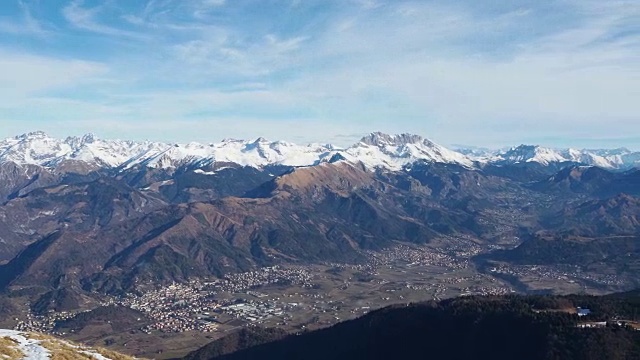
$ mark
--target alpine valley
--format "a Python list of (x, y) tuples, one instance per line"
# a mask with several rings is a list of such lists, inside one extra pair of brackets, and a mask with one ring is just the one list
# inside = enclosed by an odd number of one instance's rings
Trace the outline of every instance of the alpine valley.
[(217, 347), (247, 348), (246, 330), (261, 327), (256, 344), (284, 338), (287, 333), (324, 328), (392, 304), (437, 300), (463, 295), (503, 295), (515, 293), (602, 294), (640, 288), (640, 153), (624, 149), (602, 150), (555, 149), (526, 145), (500, 150), (448, 149), (418, 135), (371, 133), (349, 148), (323, 144), (297, 145), (282, 141), (227, 139), (215, 144), (176, 144), (97, 139), (94, 135), (56, 139), (38, 131), (0, 141), (0, 328), (44, 332), (135, 356), (167, 358), (183, 356), (218, 338)]

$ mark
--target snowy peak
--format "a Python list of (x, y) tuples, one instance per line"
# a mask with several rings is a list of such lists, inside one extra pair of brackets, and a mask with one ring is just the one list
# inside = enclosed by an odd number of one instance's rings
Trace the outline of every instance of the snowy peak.
[(33, 132), (21, 135), (10, 138), (0, 143), (0, 157), (5, 161), (12, 161), (21, 164), (39, 164), (53, 158), (61, 156), (70, 151), (70, 147), (66, 144), (50, 137), (45, 132)]
[(30, 164), (51, 167), (55, 166), (67, 160), (77, 160), (86, 162), (96, 166), (105, 166), (112, 167), (117, 166), (139, 153), (144, 152), (151, 143), (139, 143), (115, 140), (111, 141), (100, 140), (92, 134), (87, 134), (81, 137), (68, 137), (63, 140), (53, 138), (42, 132), (34, 132), (13, 137), (0, 142), (0, 162), (7, 162), (11, 161), (20, 164)]
[(42, 131), (33, 131), (35, 132), (31, 132), (20, 135), (15, 136), (13, 139), (22, 141), (26, 140), (35, 139), (41, 139), (50, 137), (44, 132)]
[(359, 161), (372, 168), (381, 167), (387, 168), (393, 170), (399, 170), (409, 164), (419, 161), (457, 164), (468, 167), (473, 167), (473, 160), (462, 154), (448, 149), (418, 135), (408, 134), (392, 135), (376, 132), (362, 138), (359, 143), (345, 150), (342, 156), (351, 161)]
[(80, 137), (72, 136), (68, 137), (63, 141), (73, 147), (78, 147), (86, 144), (90, 144), (95, 143), (99, 139), (93, 134), (91, 132)]
[(379, 132), (375, 132), (363, 137), (360, 142), (366, 145), (377, 146), (379, 147), (384, 146), (398, 146), (410, 144), (417, 144), (423, 142), (424, 140), (421, 136), (406, 133), (397, 135), (391, 135)]
[(312, 144), (304, 146), (283, 142), (270, 142), (262, 137), (252, 141), (246, 141), (225, 139), (222, 143), (204, 145), (199, 143), (177, 144), (170, 146), (164, 151), (149, 155), (143, 162), (148, 166), (168, 168), (206, 160), (210, 163), (219, 162), (228, 162), (246, 166), (261, 167), (269, 165), (304, 166), (316, 163), (322, 154), (329, 152), (329, 148)]
[(554, 149), (531, 145), (521, 145), (517, 147), (512, 148), (505, 152), (498, 155), (505, 161), (513, 163), (530, 162), (536, 162), (547, 166), (549, 163), (562, 162), (567, 161), (565, 157)]
[(462, 154), (470, 157), (475, 159), (482, 158), (490, 158), (495, 156), (498, 151), (492, 149), (481, 147), (472, 147), (468, 146), (454, 145), (452, 149)]

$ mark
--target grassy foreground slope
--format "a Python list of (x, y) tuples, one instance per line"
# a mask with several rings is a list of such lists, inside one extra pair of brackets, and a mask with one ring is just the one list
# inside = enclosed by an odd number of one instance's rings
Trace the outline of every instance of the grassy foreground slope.
[(48, 336), (39, 334), (0, 329), (0, 359), (16, 359), (39, 360), (49, 359), (56, 360), (88, 360), (92, 359), (103, 360), (132, 360), (135, 358), (104, 349), (91, 348), (75, 344)]

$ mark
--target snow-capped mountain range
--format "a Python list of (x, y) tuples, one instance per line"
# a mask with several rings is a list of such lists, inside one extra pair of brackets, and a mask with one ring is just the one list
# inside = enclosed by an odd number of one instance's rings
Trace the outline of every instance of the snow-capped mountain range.
[(534, 145), (520, 145), (520, 146), (499, 150), (477, 149), (479, 148), (465, 149), (459, 149), (459, 151), (481, 163), (509, 164), (524, 163), (538, 163), (542, 165), (548, 165), (556, 163), (575, 163), (600, 167), (606, 169), (612, 169), (623, 170), (635, 167), (640, 166), (640, 152), (633, 152), (625, 148), (611, 149), (556, 149)]
[(146, 141), (142, 142), (98, 139), (91, 134), (63, 139), (53, 138), (42, 132), (32, 132), (0, 141), (0, 163), (10, 162), (36, 165), (53, 168), (68, 161), (78, 161), (98, 167), (125, 168), (140, 166), (156, 168), (170, 168), (184, 165), (209, 166), (216, 163), (235, 163), (243, 166), (262, 167), (269, 165), (306, 166), (338, 160), (361, 163), (370, 168), (381, 168), (391, 170), (398, 170), (409, 164), (419, 161), (458, 164), (467, 167), (479, 167), (489, 163), (501, 164), (534, 162), (546, 165), (553, 163), (572, 162), (612, 169), (625, 169), (640, 165), (640, 153), (625, 149), (605, 150), (581, 150), (569, 149), (559, 150), (535, 146), (523, 145), (509, 149), (497, 151), (478, 149), (453, 151), (420, 136), (411, 134), (391, 135), (380, 133), (372, 133), (350, 147), (342, 148), (327, 144), (298, 145), (282, 141), (272, 142), (262, 138), (251, 141), (226, 139), (219, 143), (204, 144), (198, 143), (176, 144)]

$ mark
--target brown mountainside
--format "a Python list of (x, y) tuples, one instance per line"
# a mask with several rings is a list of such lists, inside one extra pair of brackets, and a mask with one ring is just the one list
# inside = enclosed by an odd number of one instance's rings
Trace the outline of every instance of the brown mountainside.
[[(282, 262), (337, 260), (342, 261), (357, 261), (360, 256), (358, 250), (365, 248), (380, 248), (395, 240), (425, 242), (435, 234), (418, 219), (412, 218), (397, 200), (409, 194), (380, 181), (363, 169), (345, 163), (297, 169), (266, 184), (272, 189), (269, 198), (226, 198), (207, 203), (202, 202), (165, 206), (157, 200), (125, 186), (119, 187), (101, 180), (89, 186), (85, 184), (38, 190), (14, 202), (23, 206), (22, 214), (37, 208), (37, 204), (22, 204), (31, 201), (42, 201), (42, 209), (48, 206), (42, 196), (54, 203), (62, 202), (69, 205), (64, 210), (64, 227), (56, 236), (43, 239), (33, 244), (0, 270), (0, 274), (19, 269), (19, 273), (12, 273), (6, 285), (20, 286), (53, 284), (63, 277), (68, 286), (81, 284), (85, 289), (113, 291), (131, 287), (140, 282), (181, 280), (193, 276), (216, 275)], [(144, 213), (144, 206), (157, 206)], [(53, 215), (52, 222), (61, 220)]]

